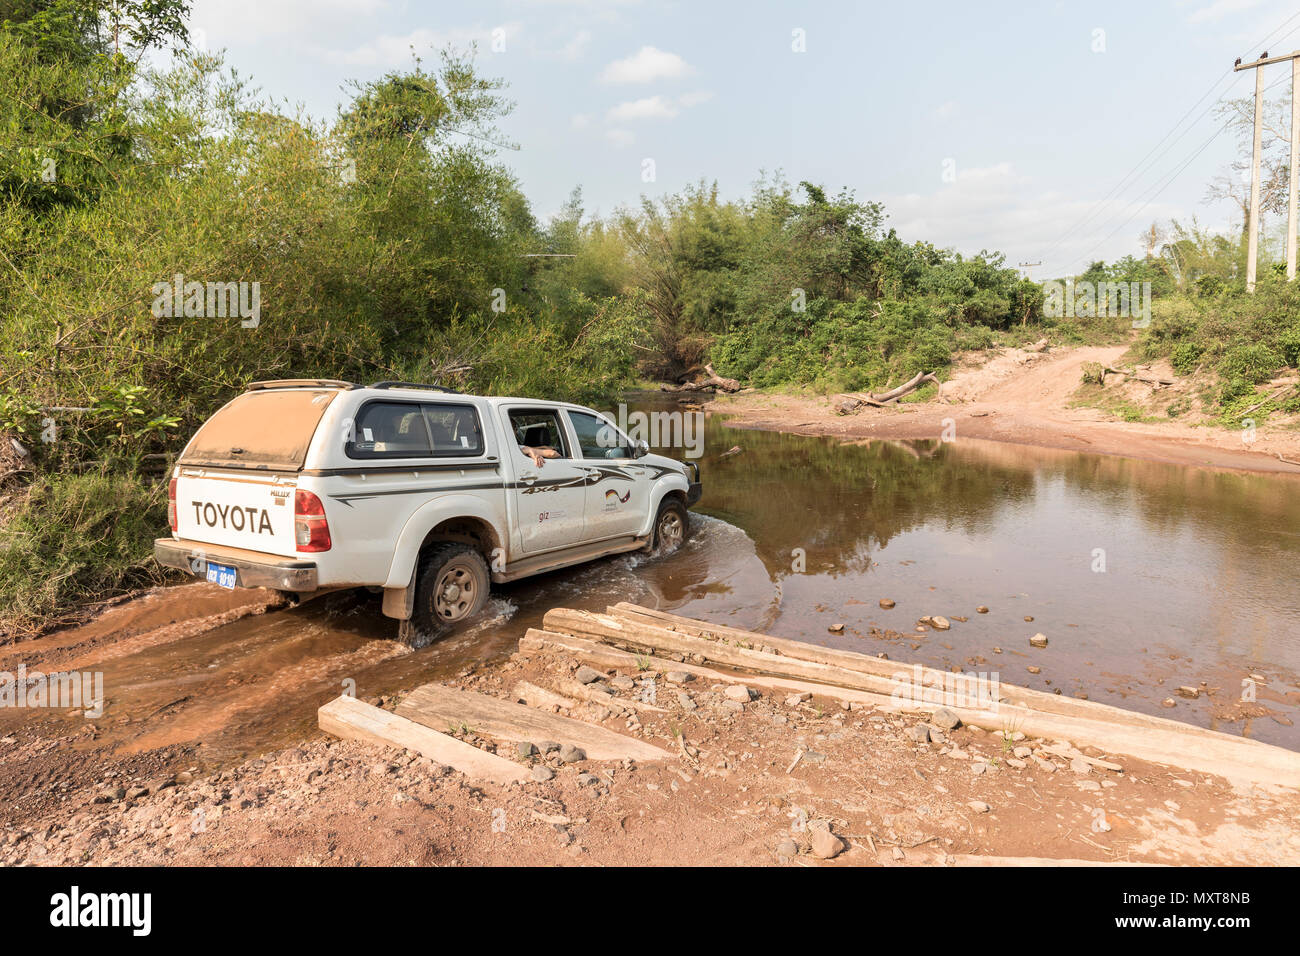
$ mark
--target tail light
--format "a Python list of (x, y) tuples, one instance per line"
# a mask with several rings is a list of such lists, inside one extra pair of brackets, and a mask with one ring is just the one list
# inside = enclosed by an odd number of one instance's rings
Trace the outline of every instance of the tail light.
[(321, 552), (330, 550), (332, 543), (329, 529), (322, 502), (315, 494), (302, 490), (295, 490), (295, 535), (296, 547), (299, 552)]
[(171, 531), (178, 532), (178, 517), (176, 495), (177, 497), (177, 479), (174, 477), (170, 479), (168, 490), (168, 518)]

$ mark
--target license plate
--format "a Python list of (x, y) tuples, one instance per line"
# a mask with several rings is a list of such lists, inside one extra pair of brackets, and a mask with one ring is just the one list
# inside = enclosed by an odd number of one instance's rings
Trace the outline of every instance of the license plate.
[(214, 583), (223, 588), (235, 589), (237, 581), (237, 570), (232, 567), (208, 562), (206, 573), (206, 580), (210, 583)]

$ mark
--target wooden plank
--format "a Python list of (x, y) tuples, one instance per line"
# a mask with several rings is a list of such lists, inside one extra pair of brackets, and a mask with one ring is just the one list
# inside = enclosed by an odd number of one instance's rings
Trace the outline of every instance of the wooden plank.
[[(841, 701), (898, 710), (888, 696), (841, 687), (761, 674), (739, 674), (723, 672), (703, 665), (677, 662), (652, 656), (637, 655), (594, 640), (530, 627), (519, 643), (520, 651), (525, 654), (544, 653), (574, 658), (596, 666), (617, 668), (630, 675), (646, 670), (661, 675), (669, 671), (681, 671), (695, 675), (704, 681), (738, 683), (780, 691), (807, 692)], [(686, 687), (697, 691), (701, 686), (697, 684)], [(930, 712), (922, 708), (914, 708), (917, 713)]]
[(542, 709), (558, 708), (565, 710), (570, 710), (578, 704), (576, 700), (548, 690), (530, 682), (521, 680), (514, 685), (512, 693), (516, 700), (521, 700), (529, 706)]
[(428, 727), (445, 727), (463, 723), (476, 733), (512, 742), (551, 740), (580, 747), (592, 760), (620, 760), (628, 758), (640, 761), (647, 761), (672, 758), (672, 753), (649, 743), (579, 720), (550, 713), (474, 692), (432, 683), (414, 689), (397, 708), (398, 713)]
[[(741, 648), (765, 646), (776, 650), (780, 656), (824, 664), (892, 679), (900, 671), (915, 670), (916, 666), (885, 660), (857, 652), (824, 647), (724, 626), (709, 624), (624, 602), (610, 607), (610, 615), (632, 623), (673, 629), (675, 633), (716, 641), (728, 641)], [(1228, 735), (1202, 727), (1158, 716), (1132, 711), (1095, 701), (1084, 700), (1005, 683), (999, 680), (999, 693), (1005, 703), (1041, 712), (1113, 722), (1202, 737), (1208, 740), (1216, 740)], [(931, 686), (944, 672), (920, 666), (921, 679)], [(1246, 738), (1231, 738), (1266, 747)]]
[[(600, 641), (611, 640), (687, 653), (698, 653), (713, 661), (758, 671), (765, 679), (753, 676), (722, 678), (771, 687), (771, 677), (786, 678), (781, 687), (792, 687), (787, 679), (819, 675), (802, 685), (805, 690), (843, 699), (846, 693), (872, 693), (882, 707), (903, 712), (932, 712), (943, 705), (966, 723), (1002, 733), (1016, 731), (1050, 740), (1063, 740), (1174, 767), (1215, 774), (1235, 780), (1300, 788), (1300, 753), (1172, 721), (1138, 719), (1146, 716), (1103, 705), (1086, 715), (1048, 712), (1002, 699), (995, 708), (979, 709), (912, 699), (913, 694), (895, 695), (893, 691), (912, 687), (913, 670), (897, 664), (909, 682), (890, 681), (823, 664), (761, 652), (587, 612), (553, 609), (543, 618), (548, 630), (560, 630)], [(663, 668), (691, 670), (691, 665), (664, 662)], [(841, 677), (845, 685), (833, 686)]]
[(322, 731), (343, 739), (350, 739), (411, 750), (458, 771), (471, 778), (506, 785), (529, 780), (529, 770), (522, 765), (481, 750), (469, 744), (398, 715), (347, 696), (341, 696), (318, 708), (318, 725)]

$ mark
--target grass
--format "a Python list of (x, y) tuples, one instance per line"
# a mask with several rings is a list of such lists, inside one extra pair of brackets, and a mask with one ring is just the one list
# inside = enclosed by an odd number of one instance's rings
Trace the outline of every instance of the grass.
[(152, 541), (166, 530), (166, 482), (147, 482), (133, 475), (102, 473), (41, 475), (32, 482), (24, 498), (13, 503), (0, 530), (0, 637), (11, 639), (31, 635), (56, 622), (72, 619), (70, 612), (79, 604), (162, 582), (166, 573), (152, 561)]

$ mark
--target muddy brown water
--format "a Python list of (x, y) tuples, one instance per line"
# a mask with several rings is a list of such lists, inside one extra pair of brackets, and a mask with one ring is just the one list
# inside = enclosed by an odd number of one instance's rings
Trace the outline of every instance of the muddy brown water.
[[(706, 490), (686, 548), (671, 556), (622, 556), (498, 588), (484, 617), (459, 634), (414, 652), (400, 645), (375, 596), (360, 591), (328, 595), (298, 607), (239, 617), (228, 610), (250, 599), (205, 585), (179, 585), (111, 610), (94, 623), (11, 650), (5, 668), (46, 648), (75, 647), (58, 665), (103, 672), (107, 709), (74, 746), (132, 756), (182, 744), (192, 761), (210, 767), (293, 744), (315, 732), (315, 708), (347, 689), (364, 698), (399, 692), (511, 654), (519, 637), (554, 605), (598, 609), (625, 599), (706, 620), (927, 665), (990, 673), (1003, 681), (1115, 704), (1300, 749), (1300, 590), (1300, 481), (974, 441), (853, 443), (736, 429), (710, 417), (702, 463)], [(75, 733), (87, 720), (73, 711), (0, 710), (0, 732)], [(917, 619), (940, 614), (952, 621), (952, 630), (916, 632)], [(1242, 700), (1244, 679), (1262, 675), (1255, 702)], [(1187, 701), (1175, 692), (1181, 684), (1201, 687), (1201, 698)], [(1046, 649), (1029, 646), (1038, 631), (1049, 636)]]

